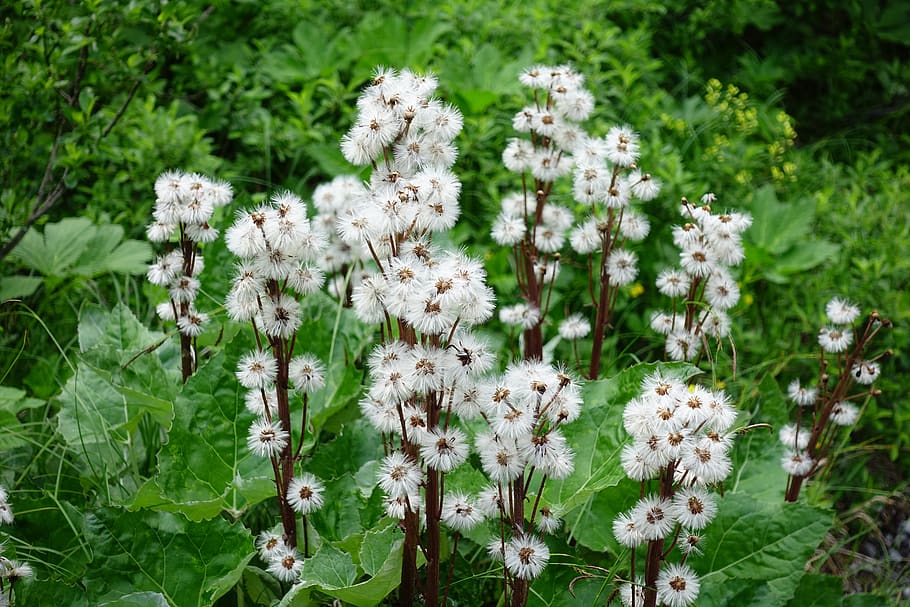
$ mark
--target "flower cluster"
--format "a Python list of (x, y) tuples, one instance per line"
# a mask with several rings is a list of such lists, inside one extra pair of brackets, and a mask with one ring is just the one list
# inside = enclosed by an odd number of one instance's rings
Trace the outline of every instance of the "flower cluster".
[[(300, 567), (296, 550), (296, 515), (302, 515), (306, 527), (306, 515), (320, 508), (324, 501), (322, 484), (310, 474), (295, 475), (295, 468), (303, 445), (309, 395), (321, 389), (325, 383), (323, 363), (311, 354), (295, 354), (296, 337), (302, 323), (300, 299), (321, 289), (326, 279), (319, 263), (328, 244), (324, 233), (312, 227), (305, 202), (292, 193), (284, 192), (272, 196), (268, 203), (240, 213), (225, 235), (228, 249), (240, 258), (225, 305), (229, 317), (238, 322), (251, 322), (258, 347), (239, 358), (236, 374), (239, 383), (248, 390), (245, 400), (247, 408), (257, 416), (249, 430), (247, 444), (251, 453), (272, 460), (284, 530), (281, 544), (283, 552), (274, 559), (269, 551), (270, 570), (283, 580), (290, 580)], [(296, 443), (292, 435), (289, 390), (301, 396), (303, 408), (303, 421)], [(304, 556), (308, 548), (304, 541)]]
[[(426, 593), (433, 596), (439, 584), (439, 536), (441, 523), (458, 535), (489, 517), (504, 517), (513, 533), (497, 538), (494, 549), (512, 580), (528, 580), (539, 575), (550, 555), (545, 544), (524, 525), (524, 486), (535, 469), (540, 478), (564, 478), (572, 470), (572, 455), (559, 426), (576, 418), (580, 407), (577, 384), (559, 370), (537, 362), (513, 365), (501, 376), (487, 377), (496, 362), (490, 347), (471, 330), (491, 317), (495, 300), (481, 263), (460, 252), (441, 249), (432, 242), (433, 235), (451, 228), (459, 215), (460, 182), (450, 169), (457, 154), (452, 142), (462, 126), (458, 111), (431, 97), (437, 83), (430, 77), (382, 69), (360, 98), (357, 122), (341, 143), (344, 154), (354, 164), (371, 164), (374, 169), (366, 188), (352, 195), (352, 204), (343, 204), (337, 183), (316, 191), (326, 216), (336, 215), (340, 242), (351, 252), (345, 263), (363, 262), (364, 272), (355, 274), (349, 301), (360, 320), (379, 326), (384, 341), (369, 356), (369, 389), (359, 404), (364, 415), (382, 435), (388, 454), (381, 463), (378, 483), (386, 495), (386, 514), (402, 520), (407, 534), (426, 529), (419, 542), (428, 560)], [(478, 495), (444, 489), (443, 478), (467, 461), (472, 443), (493, 483)], [(536, 506), (539, 530), (554, 531), (560, 524), (554, 511)], [(482, 417), (489, 428), (472, 439), (466, 430)], [(416, 552), (406, 556), (402, 577), (405, 585), (409, 559), (416, 559)]]
[(210, 223), (216, 208), (229, 204), (233, 197), (232, 187), (226, 182), (213, 180), (198, 174), (179, 171), (169, 171), (160, 175), (154, 185), (156, 197), (153, 213), (154, 221), (146, 228), (149, 241), (163, 243), (177, 239), (177, 246), (159, 257), (149, 267), (147, 274), (149, 282), (167, 289), (170, 300), (157, 306), (157, 313), (162, 320), (176, 322), (181, 334), (193, 338), (201, 334), (208, 319), (208, 315), (195, 309), (195, 301), (200, 287), (198, 277), (204, 266), (198, 246), (218, 239), (218, 232)]
[(741, 234), (752, 224), (751, 215), (736, 212), (714, 213), (711, 207), (716, 201), (714, 194), (708, 193), (702, 197), (700, 207), (682, 199), (680, 210), (687, 223), (673, 227), (673, 242), (680, 250), (680, 267), (662, 270), (657, 279), (657, 286), (660, 292), (673, 300), (672, 310), (653, 312), (650, 321), (652, 329), (666, 337), (665, 350), (669, 359), (690, 361), (696, 359), (709, 338), (720, 340), (730, 335), (731, 322), (726, 312), (740, 300), (740, 290), (730, 270), (745, 258)]
[[(732, 464), (728, 453), (733, 441), (731, 429), (737, 414), (724, 392), (710, 390), (698, 385), (690, 385), (658, 372), (642, 382), (642, 394), (628, 403), (623, 415), (624, 428), (632, 435), (634, 441), (623, 448), (620, 461), (627, 476), (642, 483), (642, 497), (631, 510), (620, 514), (613, 522), (613, 531), (617, 541), (633, 550), (648, 543), (648, 555), (644, 580), (636, 580), (637, 587), (628, 586), (623, 590), (624, 603), (630, 606), (633, 592), (647, 593), (656, 592), (658, 603), (676, 606), (692, 604), (699, 593), (699, 577), (684, 563), (688, 558), (700, 554), (701, 532), (717, 514), (717, 503), (709, 488), (722, 482), (731, 471)], [(681, 552), (680, 563), (670, 563), (667, 558), (675, 546)], [(647, 486), (657, 484), (657, 493), (647, 493)]]
[(340, 218), (356, 213), (356, 208), (369, 198), (369, 192), (364, 183), (355, 175), (340, 175), (328, 182), (318, 185), (313, 192), (312, 201), (316, 213), (311, 220), (312, 228), (325, 236), (327, 244), (319, 264), (328, 276), (328, 291), (339, 300), (348, 302), (349, 296), (346, 275), (348, 269), (369, 259), (370, 253), (366, 246), (362, 244), (351, 246), (342, 239), (336, 229)]
[[(825, 309), (828, 324), (819, 330), (818, 341), (821, 352), (818, 380), (815, 385), (804, 385), (797, 377), (788, 386), (788, 396), (798, 409), (795, 423), (783, 426), (778, 433), (785, 450), (780, 463), (788, 475), (786, 499), (793, 502), (797, 499), (803, 480), (812, 475), (824, 464), (839, 428), (854, 426), (861, 414), (861, 408), (854, 401), (872, 396), (878, 392), (873, 385), (881, 373), (880, 360), (888, 351), (869, 357), (866, 350), (871, 341), (883, 327), (890, 327), (891, 323), (876, 312), (871, 313), (864, 324), (857, 324), (861, 309), (855, 304), (837, 296), (828, 302)], [(857, 385), (862, 386), (857, 392), (852, 388)]]
[[(518, 279), (524, 302), (501, 310), (501, 322), (521, 327), (525, 332), (525, 358), (541, 357), (540, 327), (548, 313), (549, 293), (561, 265), (560, 252), (567, 240), (576, 253), (587, 258), (591, 298), (595, 315), (590, 377), (598, 376), (605, 328), (609, 325), (616, 302), (617, 290), (633, 282), (638, 274), (637, 257), (625, 244), (642, 240), (651, 229), (648, 220), (629, 206), (635, 198), (646, 202), (656, 197), (661, 189), (658, 180), (638, 169), (639, 138), (628, 126), (613, 126), (604, 137), (589, 136), (579, 125), (593, 111), (594, 97), (584, 87), (584, 78), (568, 66), (535, 66), (524, 71), (519, 80), (534, 91), (534, 102), (520, 110), (512, 121), (515, 129), (529, 138), (510, 138), (502, 158), (507, 169), (522, 174), (522, 191), (503, 197), (500, 213), (492, 226), (492, 237), (498, 244), (513, 247)], [(574, 200), (586, 209), (583, 219), (576, 224), (573, 210), (553, 202), (553, 186), (557, 178), (572, 175)], [(590, 334), (592, 323), (578, 314), (571, 314), (560, 328), (560, 336), (573, 341)]]

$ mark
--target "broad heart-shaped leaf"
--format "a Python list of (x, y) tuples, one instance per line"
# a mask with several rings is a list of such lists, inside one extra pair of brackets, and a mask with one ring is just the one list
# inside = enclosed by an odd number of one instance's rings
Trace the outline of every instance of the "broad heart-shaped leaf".
[(761, 260), (759, 267), (764, 278), (772, 282), (783, 283), (793, 274), (813, 268), (827, 260), (840, 249), (837, 245), (825, 240), (815, 240), (810, 237), (811, 225), (814, 218), (814, 206), (801, 200), (788, 204), (778, 202), (772, 186), (764, 186), (756, 192), (749, 206), (754, 222), (750, 229), (746, 232), (747, 258)]
[(168, 438), (158, 457), (158, 473), (155, 478), (160, 498), (194, 519), (216, 517), (223, 509), (238, 514), (251, 505), (274, 496), (273, 472), (268, 460), (252, 454), (246, 446), (247, 433), (256, 416), (245, 408), (242, 390), (235, 377), (238, 348), (233, 348), (230, 355), (220, 352), (190, 377), (175, 402), (175, 416)]
[(112, 385), (126, 397), (128, 403), (149, 408), (155, 416), (155, 420), (167, 428), (173, 415), (172, 402), (178, 390), (179, 374), (176, 368), (166, 369), (160, 358), (161, 353), (167, 354), (173, 347), (161, 333), (149, 331), (126, 306), (119, 304), (109, 311), (94, 305), (86, 305), (80, 312), (80, 321), (78, 331), (82, 359), (98, 369), (104, 370), (110, 374)]
[(638, 483), (624, 477), (617, 485), (603, 489), (594, 495), (583, 507), (575, 509), (565, 517), (565, 526), (573, 532), (572, 538), (579, 544), (594, 551), (618, 553), (623, 550), (613, 536), (612, 523), (618, 514), (630, 510), (637, 502), (640, 488)]
[(170, 402), (164, 401), (151, 407), (128, 400), (112, 383), (110, 375), (81, 361), (57, 398), (61, 409), (57, 417), (58, 430), (69, 448), (86, 468), (84, 476), (93, 478), (101, 483), (105, 480), (117, 481), (121, 471), (125, 469), (135, 440), (134, 433), (143, 414), (148, 413), (159, 420), (170, 416)]
[(173, 411), (172, 397), (177, 392), (174, 377), (165, 371), (156, 353), (151, 352), (138, 356), (144, 349), (160, 341), (160, 335), (148, 331), (125, 306), (119, 305), (110, 311), (94, 306), (86, 306), (80, 317), (79, 332), (81, 355), (74, 374), (70, 377), (58, 398), (61, 407), (57, 419), (58, 429), (71, 450), (81, 459), (87, 473), (97, 480), (108, 479), (128, 489), (120, 473), (126, 466), (135, 442), (135, 433), (141, 418), (146, 414), (165, 428), (169, 426)]
[(759, 605), (763, 607), (776, 607), (786, 605), (792, 598), (805, 572), (805, 563), (822, 540), (832, 522), (832, 513), (803, 503), (785, 503), (780, 496), (762, 499), (743, 493), (729, 493), (720, 500), (718, 515), (706, 530), (705, 550), (703, 556), (687, 561), (701, 576), (701, 592), (697, 601), (700, 607)]
[(84, 589), (74, 584), (68, 584), (52, 579), (45, 580), (27, 579), (21, 584), (17, 584), (16, 591), (16, 605), (24, 605), (82, 607), (96, 607), (97, 605), (86, 596)]
[(642, 380), (647, 376), (658, 371), (665, 374), (686, 379), (700, 371), (687, 363), (642, 363), (625, 370), (612, 378), (590, 382), (582, 388), (583, 405), (580, 417), (563, 429), (564, 436), (575, 452), (575, 467), (573, 473), (561, 481), (548, 480), (544, 493), (544, 500), (566, 513), (575, 508), (583, 504), (594, 494), (603, 489), (617, 484), (624, 476), (619, 460), (621, 448), (628, 439), (622, 425), (622, 415), (625, 405), (640, 393)]
[(74, 267), (70, 269), (70, 274), (81, 276), (93, 276), (107, 272), (127, 274), (141, 274), (146, 271), (148, 263), (154, 254), (148, 242), (129, 239), (123, 241), (123, 228), (118, 225), (94, 226), (94, 235), (85, 250), (76, 261)]
[(733, 474), (725, 480), (725, 486), (732, 492), (749, 494), (755, 498), (771, 500), (782, 499), (786, 486), (787, 476), (780, 464), (784, 449), (778, 438), (778, 430), (789, 421), (789, 400), (783, 394), (774, 378), (768, 373), (758, 385), (751, 388), (745, 399), (753, 408), (755, 416), (743, 423), (763, 423), (772, 425), (772, 430), (763, 427), (754, 429), (736, 438), (731, 454), (734, 462)]
[[(372, 607), (380, 603), (400, 582), (403, 535), (395, 526), (387, 526), (376, 531), (366, 532), (359, 553), (360, 563), (370, 576), (358, 584), (359, 571), (350, 554), (328, 544), (323, 544), (313, 557), (305, 561), (301, 573), (301, 588), (312, 588), (355, 607)], [(294, 605), (293, 598), (286, 598), (281, 604)]]
[(85, 527), (95, 557), (84, 575), (86, 593), (96, 606), (108, 601), (123, 600), (128, 595), (141, 592), (160, 593), (171, 607), (187, 607), (209, 605), (232, 588), (240, 578), (246, 563), (254, 556), (253, 540), (248, 530), (240, 524), (231, 524), (223, 519), (192, 523), (180, 515), (147, 511), (134, 513), (117, 509), (103, 509), (87, 516)]

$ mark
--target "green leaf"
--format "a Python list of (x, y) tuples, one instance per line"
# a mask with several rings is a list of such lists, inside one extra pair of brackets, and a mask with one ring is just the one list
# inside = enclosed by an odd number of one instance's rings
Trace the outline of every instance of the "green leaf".
[(130, 445), (132, 439), (130, 430), (138, 425), (140, 411), (128, 408), (126, 400), (111, 383), (110, 377), (81, 361), (74, 374), (70, 377), (57, 399), (60, 405), (60, 411), (57, 417), (57, 428), (70, 450), (78, 456), (83, 465), (87, 465), (92, 476), (99, 480), (115, 476), (126, 467)]
[(840, 249), (840, 246), (826, 240), (810, 239), (793, 247), (777, 258), (773, 271), (785, 275), (791, 275), (811, 269), (833, 258)]
[(28, 446), (28, 441), (22, 425), (16, 415), (7, 411), (0, 410), (0, 451), (19, 449)]
[(223, 509), (238, 514), (253, 504), (274, 496), (271, 467), (268, 460), (251, 454), (246, 445), (248, 429), (255, 420), (255, 415), (246, 409), (241, 389), (234, 374), (239, 348), (234, 348), (232, 354), (219, 353), (188, 380), (175, 402), (175, 416), (168, 438), (158, 457), (158, 474), (155, 478), (161, 498), (177, 506), (188, 516), (195, 520), (217, 516)]
[[(584, 566), (590, 562), (577, 555), (578, 551), (575, 547), (568, 546), (560, 536), (547, 536), (545, 540), (551, 553), (550, 561), (539, 577), (531, 582), (528, 603), (528, 607), (573, 607), (603, 605), (617, 605), (619, 601), (609, 603), (607, 599), (612, 591), (613, 578), (601, 571), (596, 572), (594, 577), (576, 581), (573, 586), (572, 581), (582, 574)], [(603, 567), (611, 567), (612, 560), (590, 563)]]
[(785, 503), (781, 497), (765, 500), (756, 500), (754, 496), (742, 493), (731, 493), (720, 499), (718, 515), (706, 531), (706, 545), (704, 555), (688, 562), (701, 576), (702, 589), (698, 601), (699, 606), (758, 605), (773, 607), (785, 605), (792, 599), (805, 572), (805, 563), (825, 536), (832, 522), (832, 516), (830, 512), (802, 503)]
[(841, 605), (844, 597), (844, 581), (837, 577), (812, 573), (807, 573), (802, 578), (792, 599), (787, 603), (788, 607), (837, 607)]
[(43, 235), (33, 226), (10, 254), (29, 268), (39, 272), (46, 276), (65, 276), (70, 268), (86, 249), (95, 232), (94, 226), (89, 219), (83, 217), (67, 218), (58, 223), (47, 224)]
[(112, 252), (106, 255), (100, 269), (106, 271), (123, 274), (136, 275), (145, 273), (149, 262), (153, 256), (153, 251), (148, 243), (136, 240), (129, 239), (118, 244)]
[(34, 228), (30, 229), (11, 255), (21, 261), (25, 266), (46, 276), (59, 277), (82, 276), (92, 277), (107, 272), (139, 274), (146, 270), (146, 264), (152, 257), (152, 249), (148, 243), (130, 239), (123, 241), (124, 229), (118, 225), (109, 225), (96, 226), (86, 217), (71, 217), (56, 223), (47, 223), (43, 235)]
[(239, 524), (230, 524), (221, 518), (199, 523), (191, 523), (179, 515), (157, 512), (131, 512), (115, 509), (103, 509), (87, 516), (87, 532), (94, 554), (93, 563), (88, 567), (85, 578), (86, 594), (98, 604), (123, 599), (128, 595), (142, 592), (163, 595), (168, 604), (176, 607), (210, 605), (234, 586), (240, 578), (246, 563), (254, 556), (253, 541), (248, 530)]
[(305, 586), (317, 586), (324, 590), (348, 587), (354, 584), (359, 575), (350, 555), (326, 543), (310, 558), (305, 560), (301, 572), (300, 582)]
[(361, 532), (375, 522), (381, 514), (364, 499), (351, 474), (346, 473), (339, 477), (325, 482), (325, 500), (327, 504), (332, 504), (331, 508), (326, 507), (310, 515), (314, 525), (326, 539), (335, 541), (340, 540)]
[(746, 240), (773, 254), (781, 254), (800, 242), (809, 234), (814, 216), (814, 206), (798, 200), (788, 204), (778, 202), (773, 186), (767, 185), (756, 191), (749, 207), (753, 217), (753, 224), (746, 233)]
[(350, 554), (342, 551), (329, 544), (324, 544), (311, 559), (305, 560), (301, 574), (301, 586), (312, 587), (323, 593), (341, 600), (345, 603), (361, 607), (372, 607), (380, 603), (400, 582), (403, 536), (396, 526), (391, 525), (384, 528), (366, 533), (362, 542), (359, 555), (364, 568), (371, 577), (359, 583), (355, 583), (358, 577), (358, 572)]
[(41, 285), (44, 281), (39, 277), (15, 275), (3, 276), (0, 285), (0, 302), (12, 299), (26, 298), (32, 295)]
[(367, 575), (373, 576), (377, 574), (383, 565), (388, 559), (391, 547), (403, 537), (395, 522), (389, 522), (385, 527), (366, 532), (359, 552), (360, 566)]
[(97, 603), (92, 602), (82, 587), (65, 583), (54, 579), (27, 580), (22, 584), (16, 586), (16, 605), (38, 605), (76, 607), (96, 607)]
[(45, 401), (39, 399), (27, 397), (25, 391), (20, 389), (6, 386), (0, 386), (0, 411), (15, 414), (21, 411), (40, 407), (44, 405)]
[(242, 576), (241, 585), (244, 595), (250, 599), (252, 605), (274, 605), (278, 603), (283, 594), (279, 581), (271, 574), (257, 567), (248, 565), (245, 569)]
[(742, 436), (736, 438), (731, 454), (734, 462), (732, 477), (726, 480), (725, 484), (730, 491), (752, 495), (756, 499), (772, 501), (782, 499), (786, 486), (787, 476), (780, 464), (783, 448), (778, 439), (778, 432), (781, 426), (789, 422), (789, 399), (783, 394), (774, 378), (769, 373), (763, 379), (760, 384), (752, 388), (746, 400), (755, 408), (755, 416), (743, 423), (764, 423), (772, 425), (772, 429), (760, 428), (754, 429)]
[(84, 309), (79, 327), (80, 345), (83, 351), (75, 372), (69, 379), (57, 399), (61, 407), (57, 420), (58, 429), (71, 450), (79, 456), (95, 479), (119, 479), (119, 472), (126, 467), (135, 441), (134, 434), (143, 415), (147, 415), (167, 429), (173, 414), (172, 396), (177, 391), (173, 378), (166, 373), (157, 355), (151, 352), (137, 357), (145, 348), (159, 340), (159, 336), (148, 331), (125, 306), (119, 305), (109, 312), (95, 306), (88, 306)]
[(364, 372), (353, 364), (372, 341), (373, 328), (359, 321), (350, 309), (342, 308), (338, 302), (320, 292), (306, 297), (301, 303), (301, 316), (304, 320), (298, 332), (297, 353), (309, 352), (313, 354), (326, 364), (326, 387), (310, 396), (310, 420), (317, 436), (329, 418), (347, 407), (355, 404), (362, 390)]
[(616, 486), (607, 488), (597, 493), (581, 508), (577, 509), (565, 517), (565, 526), (573, 532), (572, 537), (579, 544), (594, 551), (618, 553), (624, 550), (615, 539), (612, 529), (612, 522), (619, 513), (627, 511), (637, 503), (640, 488), (638, 482), (623, 478)]
[(165, 596), (158, 592), (135, 592), (123, 596), (117, 599), (103, 603), (98, 607), (170, 607), (170, 606)]

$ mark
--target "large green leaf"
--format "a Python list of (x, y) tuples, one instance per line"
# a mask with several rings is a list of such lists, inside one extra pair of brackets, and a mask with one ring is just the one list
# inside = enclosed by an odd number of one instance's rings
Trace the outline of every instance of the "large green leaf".
[(808, 573), (802, 577), (793, 597), (788, 603), (788, 607), (836, 607), (842, 604), (844, 596), (844, 581), (840, 578), (832, 576)]
[(170, 607), (169, 603), (164, 595), (158, 592), (133, 592), (116, 599), (102, 603), (99, 607)]
[(85, 276), (89, 277), (108, 272), (139, 274), (145, 271), (147, 262), (152, 258), (152, 250), (148, 243), (135, 240), (123, 241), (124, 229), (120, 226), (112, 224), (97, 226), (85, 217), (71, 217), (45, 226), (43, 235), (32, 227), (11, 254), (29, 268), (49, 277)]
[(783, 283), (792, 275), (815, 267), (829, 259), (839, 250), (839, 246), (826, 240), (813, 238), (811, 231), (815, 215), (814, 205), (802, 200), (787, 204), (778, 202), (773, 186), (764, 186), (756, 192), (749, 207), (755, 221), (746, 234), (748, 263), (759, 271), (764, 278), (772, 282)]
[(148, 331), (124, 305), (118, 305), (109, 312), (96, 306), (86, 306), (80, 319), (79, 331), (81, 358), (58, 398), (60, 410), (57, 420), (58, 429), (68, 446), (86, 466), (86, 470), (96, 479), (108, 479), (123, 485), (119, 472), (126, 468), (132, 450), (136, 445), (136, 431), (142, 417), (146, 415), (165, 428), (169, 427), (173, 411), (172, 398), (176, 391), (173, 375), (167, 373), (155, 352), (141, 353), (148, 347), (160, 341), (160, 335)]
[(785, 503), (781, 497), (759, 500), (746, 493), (730, 493), (720, 500), (718, 515), (706, 531), (706, 544), (704, 556), (687, 561), (701, 576), (702, 589), (698, 601), (699, 606), (709, 607), (741, 605), (784, 606), (791, 600), (805, 572), (805, 563), (820, 543), (832, 523), (832, 513), (803, 503)]
[(103, 509), (87, 516), (87, 534), (93, 548), (94, 558), (85, 575), (86, 594), (98, 605), (113, 600), (115, 605), (136, 604), (124, 602), (129, 595), (136, 599), (136, 593), (149, 593), (145, 597), (163, 596), (171, 607), (186, 607), (208, 605), (232, 588), (240, 578), (246, 564), (254, 554), (252, 537), (247, 529), (239, 524), (230, 524), (223, 519), (192, 523), (180, 515), (157, 512), (132, 512), (116, 509)]
[(746, 397), (753, 409), (754, 415), (748, 423), (764, 423), (773, 426), (770, 430), (765, 427), (756, 428), (741, 436), (737, 437), (731, 454), (734, 462), (733, 473), (725, 482), (725, 486), (733, 492), (749, 494), (758, 499), (772, 500), (782, 499), (786, 486), (787, 476), (780, 464), (783, 453), (783, 447), (778, 439), (778, 432), (781, 426), (789, 422), (789, 401), (782, 393), (776, 381), (770, 375), (766, 375), (759, 384), (752, 387)]
[(84, 217), (65, 218), (58, 223), (47, 223), (43, 234), (33, 227), (29, 230), (11, 254), (26, 266), (46, 276), (65, 276), (74, 263), (86, 249), (94, 234), (94, 227), (91, 221)]
[[(313, 557), (305, 561), (301, 574), (301, 587), (314, 589), (356, 607), (372, 607), (380, 603), (400, 582), (403, 536), (396, 526), (387, 526), (365, 533), (358, 554), (362, 570), (370, 577), (358, 583), (360, 572), (350, 553), (340, 550), (329, 544), (323, 544)], [(289, 601), (288, 605), (296, 604)]]
[(67, 382), (58, 398), (60, 409), (57, 419), (58, 430), (69, 448), (87, 468), (86, 472), (97, 480), (115, 478), (127, 465), (133, 439), (132, 431), (138, 426), (139, 418), (143, 412), (140, 408), (128, 406), (126, 398), (116, 390), (109, 376), (85, 363), (80, 361), (75, 372)]
[(0, 303), (9, 299), (22, 298), (30, 296), (42, 285), (43, 279), (39, 277), (31, 276), (11, 275), (13, 276), (3, 276), (0, 285)]
[[(246, 445), (247, 433), (256, 416), (245, 408), (242, 390), (235, 378), (237, 354), (228, 355), (223, 352), (217, 355), (188, 380), (175, 402), (175, 416), (168, 438), (158, 457), (158, 473), (155, 479), (160, 498), (195, 520), (217, 516), (223, 509), (238, 514), (253, 504), (274, 496), (273, 472), (268, 460), (251, 454)], [(134, 505), (151, 505), (148, 500)]]

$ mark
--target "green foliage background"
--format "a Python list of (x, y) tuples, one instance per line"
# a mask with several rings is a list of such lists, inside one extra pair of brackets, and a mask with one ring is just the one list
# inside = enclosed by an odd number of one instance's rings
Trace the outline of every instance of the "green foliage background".
[[(642, 294), (626, 297), (616, 323), (615, 379), (587, 386), (586, 422), (600, 433), (578, 433), (575, 449), (593, 462), (546, 497), (569, 508), (568, 535), (534, 592), (532, 604), (557, 605), (606, 603), (614, 581), (588, 566), (611, 568), (621, 556), (607, 524), (627, 493), (616, 470), (602, 468), (617, 449), (611, 424), (644, 366), (620, 373), (635, 361), (659, 359), (658, 347), (644, 329), (649, 311), (661, 305), (652, 279), (675, 255), (666, 238), (678, 198), (715, 191), (722, 205), (752, 212), (735, 338), (737, 357), (718, 360), (717, 375), (738, 398), (744, 420), (781, 425), (787, 417), (780, 386), (811, 367), (817, 326), (828, 298), (842, 294), (896, 322), (881, 388), (827, 479), (801, 503), (784, 510), (774, 437), (750, 432), (738, 448), (737, 477), (710, 533), (724, 536), (704, 573), (704, 605), (857, 605), (897, 599), (902, 573), (886, 569), (851, 578), (851, 597), (827, 574), (844, 572), (861, 543), (881, 530), (856, 513), (887, 523), (909, 513), (910, 413), (907, 352), (910, 306), (908, 105), (910, 14), (899, 0), (679, 2), (454, 1), (442, 3), (273, 1), (13, 1), (0, 8), (0, 147), (0, 247), (23, 239), (3, 257), (0, 281), (0, 482), (13, 490), (18, 521), (5, 548), (35, 564), (41, 581), (24, 587), (21, 604), (190, 605), (276, 604), (282, 595), (275, 581), (252, 564), (252, 535), (271, 522), (268, 474), (243, 449), (244, 409), (235, 392), (232, 370), (244, 339), (230, 323), (205, 343), (213, 354), (195, 378), (180, 390), (176, 348), (153, 316), (157, 294), (142, 278), (152, 250), (144, 241), (155, 176), (170, 167), (217, 175), (234, 183), (238, 209), (280, 187), (305, 195), (334, 175), (352, 172), (337, 148), (361, 88), (377, 64), (433, 71), (440, 77), (440, 95), (465, 113), (456, 169), (463, 182), (462, 220), (450, 235), (453, 242), (484, 258), (493, 285), (503, 294), (515, 287), (506, 255), (485, 237), (503, 194), (517, 185), (499, 164), (514, 112), (526, 102), (515, 77), (530, 62), (571, 63), (586, 76), (597, 103), (590, 131), (626, 122), (642, 133), (642, 165), (664, 182), (663, 194), (647, 210), (654, 226), (641, 267)], [(284, 599), (283, 605), (310, 605), (332, 596), (356, 605), (376, 604), (393, 588), (397, 537), (382, 519), (368, 430), (352, 411), (363, 371), (357, 362), (372, 336), (325, 298), (311, 303), (309, 327), (316, 353), (337, 363), (314, 412), (313, 465), (325, 476), (335, 509), (316, 520), (318, 552), (307, 565), (306, 584)], [(464, 548), (457, 563), (453, 601), (479, 605), (497, 591), (476, 553)], [(227, 275), (205, 272), (203, 293), (216, 308), (228, 287)], [(208, 268), (228, 267), (230, 255), (216, 242), (205, 251)], [(564, 297), (582, 278), (568, 269), (558, 284)], [(53, 206), (35, 208), (59, 189)], [(567, 344), (555, 344), (557, 355), (570, 356)]]

